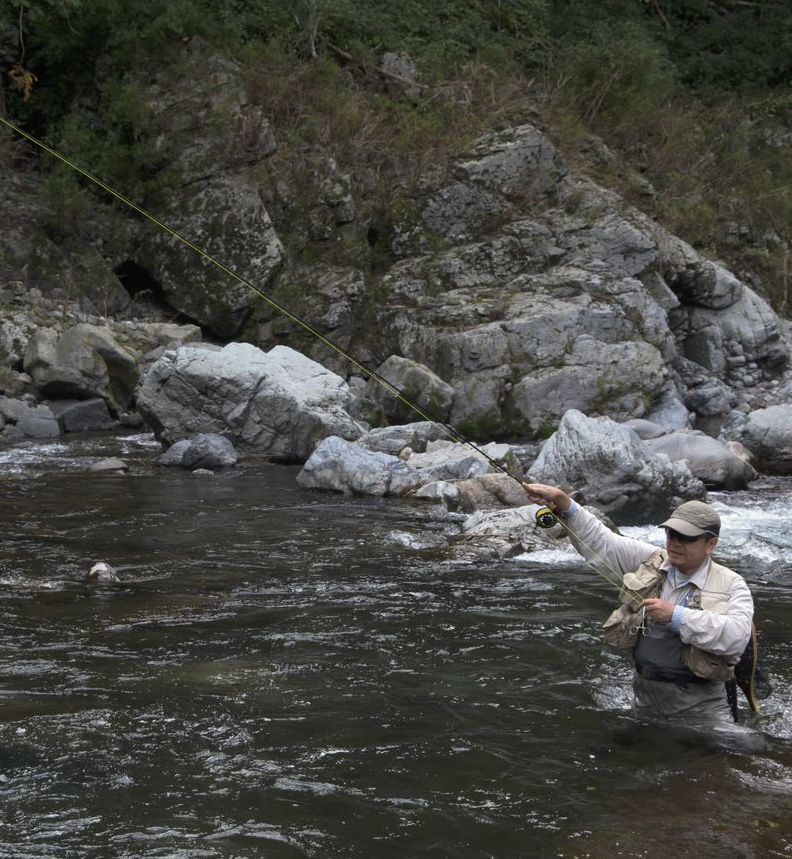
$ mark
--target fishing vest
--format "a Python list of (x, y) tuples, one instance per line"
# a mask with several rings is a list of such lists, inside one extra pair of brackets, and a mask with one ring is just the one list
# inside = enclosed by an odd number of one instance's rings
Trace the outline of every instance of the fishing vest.
[[(625, 574), (622, 581), (621, 604), (610, 616), (604, 625), (604, 638), (607, 645), (618, 650), (632, 649), (639, 672), (641, 671), (640, 652), (651, 652), (653, 647), (667, 661), (681, 663), (677, 680), (682, 683), (688, 670), (692, 676), (690, 680), (731, 680), (734, 676), (734, 669), (740, 657), (716, 655), (681, 641), (676, 633), (658, 636), (667, 639), (658, 646), (638, 641), (642, 623), (640, 600), (658, 598), (668, 572), (660, 568), (667, 556), (663, 550), (658, 549), (633, 572)], [(703, 590), (695, 588), (685, 607), (692, 609), (705, 610), (719, 614), (724, 612), (728, 604), (731, 586), (737, 574), (726, 568), (711, 561)]]

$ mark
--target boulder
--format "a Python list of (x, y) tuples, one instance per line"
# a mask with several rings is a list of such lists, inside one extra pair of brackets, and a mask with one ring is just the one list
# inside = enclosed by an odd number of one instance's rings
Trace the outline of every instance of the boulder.
[(83, 400), (57, 400), (50, 403), (50, 409), (57, 420), (63, 432), (77, 432), (89, 430), (100, 430), (112, 428), (118, 423), (110, 416), (105, 402), (101, 397)]
[(574, 266), (556, 266), (544, 274), (524, 273), (488, 289), (458, 288), (434, 296), (409, 312), (399, 313), (389, 328), (399, 335), (399, 350), (416, 358), (453, 386), (455, 393), (449, 422), (471, 438), (498, 438), (520, 436), (547, 436), (569, 407), (623, 419), (645, 416), (652, 406), (668, 398), (671, 382), (666, 362), (675, 355), (674, 341), (664, 311), (646, 292), (636, 278), (593, 273)]
[(655, 455), (645, 447), (634, 431), (607, 418), (590, 418), (573, 409), (564, 415), (558, 430), (545, 444), (532, 468), (531, 480), (552, 484), (566, 484), (574, 486), (583, 492), (588, 502), (597, 506), (619, 523), (626, 524), (650, 523), (666, 517), (670, 509), (685, 500), (706, 497), (703, 483), (694, 477), (687, 465), (681, 462), (672, 463), (666, 456)]
[(346, 382), (317, 363), (288, 347), (278, 346), (266, 353), (249, 344), (233, 343), (215, 352), (189, 345), (165, 353), (148, 371), (138, 394), (138, 408), (160, 439), (168, 445), (197, 433), (210, 433), (224, 436), (234, 444), (249, 447), (280, 461), (306, 461), (319, 441), (332, 435), (354, 440), (362, 434), (362, 427), (346, 412), (352, 399)]
[[(412, 468), (424, 469), (446, 466), (473, 458), (488, 467), (498, 467), (506, 471), (519, 481), (524, 476), (521, 463), (508, 444), (491, 443), (479, 445), (456, 443), (442, 439), (427, 443), (425, 453), (411, 453), (405, 461)], [(508, 475), (502, 475), (508, 479)]]
[(232, 466), (236, 464), (240, 458), (232, 443), (226, 437), (209, 434), (200, 434), (191, 440), (191, 444), (184, 453), (182, 459), (182, 467), (194, 470), (199, 469), (215, 470)]
[(456, 483), (447, 481), (440, 480), (421, 487), (415, 492), (415, 498), (444, 504), (445, 507), (450, 510), (456, 510), (459, 505), (459, 491)]
[(658, 437), (644, 439), (644, 445), (655, 454), (664, 454), (673, 462), (686, 462), (692, 474), (708, 487), (719, 489), (732, 490), (743, 489), (758, 476), (756, 470), (742, 458), (736, 455), (723, 443), (700, 432), (688, 431), (671, 433)]
[(113, 330), (117, 340), (131, 353), (137, 357), (141, 365), (152, 364), (167, 349), (190, 343), (202, 342), (202, 332), (198, 326), (190, 324), (179, 325), (174, 323), (158, 322), (125, 322), (115, 323)]
[(155, 460), (158, 465), (180, 467), (182, 464), (184, 453), (190, 447), (191, 439), (183, 439), (174, 443)]
[(6, 319), (0, 321), (0, 365), (11, 367), (16, 367), (22, 364), (23, 357), (29, 341), (29, 332), (14, 320)]
[(24, 366), (36, 385), (45, 397), (86, 399), (100, 397), (104, 399), (111, 413), (117, 414), (128, 409), (139, 377), (135, 357), (120, 345), (109, 328), (81, 323), (59, 334), (52, 328), (40, 328), (32, 338), (25, 353)]
[(767, 302), (748, 287), (743, 287), (738, 300), (723, 309), (695, 306), (681, 309), (686, 317), (677, 332), (683, 343), (684, 356), (731, 385), (751, 386), (779, 374), (788, 363), (789, 349), (782, 336), (777, 317)]
[(751, 453), (757, 468), (764, 472), (779, 474), (792, 474), (792, 404), (781, 404), (753, 411), (740, 421), (735, 421), (736, 427), (729, 433), (733, 439), (742, 443)]
[(191, 470), (203, 469), (212, 470), (225, 468), (235, 465), (240, 458), (232, 443), (225, 437), (213, 434), (198, 434), (194, 438), (180, 441), (171, 446), (168, 450), (157, 459), (159, 465), (176, 466)]
[(303, 467), (297, 478), (298, 484), (304, 488), (333, 490), (338, 492), (377, 496), (381, 497), (389, 494), (392, 472), (397, 471), (408, 472), (408, 467), (397, 457), (383, 453), (367, 450), (338, 437), (330, 437), (321, 442)]
[(298, 476), (298, 484), (306, 488), (327, 489), (347, 493), (381, 496), (401, 496), (415, 491), (425, 485), (436, 482), (468, 478), (486, 471), (488, 467), (481, 459), (471, 455), (461, 458), (447, 458), (429, 462), (422, 467), (412, 467), (396, 456), (363, 449), (358, 445), (332, 436), (320, 443)]
[(476, 546), (483, 557), (507, 557), (524, 552), (554, 547), (558, 542), (535, 526), (535, 513), (539, 508), (533, 504), (506, 510), (488, 510), (478, 511), (467, 517), (462, 527), (462, 532), (455, 542), (462, 542), (470, 552), (471, 545)]
[(425, 451), (428, 442), (446, 438), (448, 434), (442, 427), (433, 422), (417, 422), (408, 424), (371, 429), (356, 441), (361, 446), (367, 449), (398, 456), (403, 449), (409, 447), (412, 451), (419, 452)]
[(0, 414), (7, 422), (16, 423), (33, 411), (32, 407), (28, 403), (23, 400), (9, 397), (0, 397)]
[[(410, 359), (392, 355), (376, 369), (377, 374), (395, 388), (408, 401), (416, 405), (431, 418), (443, 422), (447, 420), (454, 395), (454, 389), (427, 367)], [(408, 422), (416, 416), (416, 411), (377, 380), (372, 377), (367, 384), (365, 392), (366, 397), (380, 404), (387, 418), (396, 423)]]
[(44, 406), (40, 406), (24, 414), (17, 423), (17, 428), (26, 436), (40, 439), (57, 437), (61, 435), (61, 427), (50, 409)]
[(453, 509), (459, 509), (468, 513), (478, 510), (497, 509), (508, 507), (522, 507), (531, 503), (520, 482), (506, 474), (500, 473), (485, 473), (466, 480), (457, 481), (454, 485), (457, 491)]

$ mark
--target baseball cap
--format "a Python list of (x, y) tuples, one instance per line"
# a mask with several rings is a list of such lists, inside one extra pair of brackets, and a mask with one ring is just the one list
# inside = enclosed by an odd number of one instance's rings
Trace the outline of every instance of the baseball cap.
[(712, 506), (702, 501), (693, 500), (684, 503), (677, 507), (666, 521), (660, 526), (670, 528), (686, 536), (695, 537), (707, 533), (715, 536), (719, 535), (721, 522), (718, 514)]

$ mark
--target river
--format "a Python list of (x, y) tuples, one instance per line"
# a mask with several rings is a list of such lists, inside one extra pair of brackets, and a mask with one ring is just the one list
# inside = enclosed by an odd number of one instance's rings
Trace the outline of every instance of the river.
[[(746, 575), (754, 591), (764, 664), (775, 684), (758, 726), (765, 745), (754, 752), (706, 744), (700, 737), (638, 724), (628, 710), (629, 664), (600, 645), (600, 627), (615, 594), (569, 552), (548, 552), (480, 566), (447, 558), (442, 524), (417, 502), (344, 497), (300, 490), (294, 467), (252, 461), (212, 478), (150, 467), (157, 446), (149, 435), (108, 436), (0, 449), (1, 604), (0, 747), (0, 857), (167, 857), (173, 859), (332, 857), (499, 857), (788, 857), (792, 852), (792, 648), (787, 631), (792, 620), (792, 480), (764, 479), (748, 492), (713, 495), (725, 521), (718, 558)], [(115, 587), (89, 587), (84, 575), (97, 559), (112, 563), (123, 581)], [(122, 455), (132, 466), (126, 476), (90, 473), (87, 464), (106, 455)], [(630, 528), (627, 532), (659, 541), (659, 529)]]

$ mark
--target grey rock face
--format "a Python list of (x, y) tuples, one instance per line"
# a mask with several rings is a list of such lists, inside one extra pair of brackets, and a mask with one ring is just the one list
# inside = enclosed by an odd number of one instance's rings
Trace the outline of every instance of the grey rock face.
[(469, 183), (485, 187), (503, 194), (525, 194), (533, 196), (548, 195), (555, 191), (559, 182), (567, 172), (554, 147), (547, 137), (532, 125), (524, 125), (502, 132), (486, 135), (473, 146), (469, 158), (459, 161), (457, 169), (458, 175)]
[(482, 188), (476, 188), (460, 182), (438, 190), (428, 201), (421, 214), (422, 220), (427, 229), (450, 240), (460, 241), (471, 239), (484, 228), (488, 222), (503, 220), (508, 213), (517, 214), (512, 206), (502, 198)]
[(702, 433), (690, 432), (673, 432), (658, 438), (645, 439), (644, 445), (655, 454), (663, 453), (673, 462), (686, 462), (692, 474), (707, 486), (718, 489), (733, 490), (743, 489), (757, 477), (757, 472), (748, 462), (736, 455), (723, 443)]
[(532, 479), (551, 484), (568, 484), (582, 491), (588, 502), (599, 507), (607, 514), (623, 524), (652, 522), (667, 515), (669, 510), (681, 501), (705, 496), (704, 486), (683, 462), (674, 463), (649, 451), (633, 431), (606, 418), (589, 418), (578, 411), (570, 410), (564, 415), (558, 430), (544, 446), (532, 468)]
[(333, 434), (352, 439), (362, 435), (362, 429), (347, 413), (352, 398), (344, 380), (289, 347), (278, 346), (266, 353), (248, 344), (232, 343), (217, 352), (189, 346), (165, 353), (148, 371), (138, 396), (138, 408), (162, 440), (169, 443), (200, 432), (222, 435), (236, 444), (252, 448), (282, 461), (303, 461), (309, 457), (317, 442)]
[[(431, 193), (421, 212), (424, 225), (444, 238), (448, 245), (433, 253), (424, 245), (420, 256), (400, 261), (381, 279), (396, 309), (382, 311), (383, 330), (390, 336), (390, 351), (420, 361), (456, 390), (450, 421), (475, 438), (546, 434), (569, 407), (622, 420), (652, 416), (668, 428), (685, 427), (691, 410), (703, 417), (720, 417), (734, 405), (733, 386), (751, 386), (781, 374), (790, 351), (771, 308), (734, 275), (629, 206), (618, 195), (580, 177), (569, 176), (552, 147), (535, 127), (526, 126), (498, 135), (486, 135), (455, 166), (457, 182)], [(690, 390), (674, 364), (686, 358), (702, 372)]]
[[(168, 213), (166, 219), (173, 227), (210, 253), (221, 253), (224, 265), (233, 270), (243, 271), (250, 281), (263, 289), (281, 264), (283, 249), (255, 187), (242, 176), (217, 177), (211, 184), (201, 184), (191, 190), (183, 189), (178, 201), (179, 209)], [(209, 328), (222, 338), (230, 338), (236, 335), (246, 320), (256, 296), (250, 289), (230, 279), (185, 245), (160, 232), (152, 233), (143, 250), (148, 260), (151, 274), (161, 285), (171, 305)]]
[(573, 346), (572, 355), (577, 364), (554, 370), (541, 370), (529, 375), (515, 386), (513, 392), (514, 410), (527, 424), (533, 433), (540, 433), (546, 426), (552, 426), (565, 409), (574, 408), (584, 412), (611, 412), (617, 414), (641, 414), (645, 409), (646, 398), (658, 393), (664, 388), (667, 378), (662, 358), (654, 347), (644, 343), (627, 343), (616, 345), (596, 344), (589, 338), (580, 338)]
[(82, 399), (96, 397), (103, 398), (112, 412), (117, 413), (128, 409), (138, 378), (137, 364), (134, 356), (120, 345), (108, 328), (87, 324), (78, 324), (59, 335), (51, 328), (39, 329), (29, 343), (25, 356), (25, 369), (31, 376), (36, 385), (46, 397)]
[(770, 374), (781, 372), (788, 360), (788, 349), (783, 339), (777, 318), (767, 302), (747, 287), (743, 287), (740, 298), (726, 308), (718, 310), (701, 307), (687, 307), (686, 319), (678, 330), (686, 357), (707, 369), (730, 384), (741, 386), (755, 385)]
[(568, 251), (564, 264), (587, 267), (596, 262), (604, 266), (606, 271), (612, 274), (634, 277), (650, 269), (658, 257), (658, 250), (652, 239), (622, 217), (614, 213), (609, 213), (593, 221), (579, 217), (574, 218), (555, 214), (551, 223), (559, 245)]

